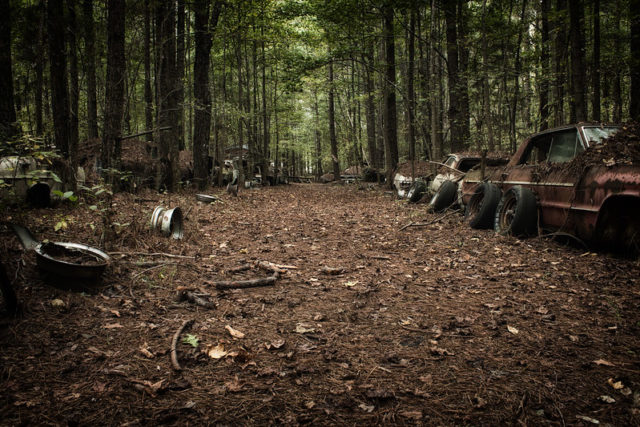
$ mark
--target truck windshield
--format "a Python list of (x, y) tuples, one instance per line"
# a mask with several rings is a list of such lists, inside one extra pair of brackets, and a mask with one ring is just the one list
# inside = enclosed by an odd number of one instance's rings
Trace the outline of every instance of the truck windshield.
[(602, 140), (607, 138), (616, 133), (620, 129), (617, 126), (593, 127), (583, 127), (584, 134), (588, 147), (598, 143), (602, 142)]

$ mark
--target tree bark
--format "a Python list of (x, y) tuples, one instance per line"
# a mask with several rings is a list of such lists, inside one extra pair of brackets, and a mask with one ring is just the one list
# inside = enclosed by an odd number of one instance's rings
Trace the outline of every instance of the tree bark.
[(394, 31), (394, 11), (393, 7), (390, 3), (383, 6), (383, 35), (385, 46), (385, 74), (384, 97), (384, 124), (385, 158), (385, 165), (387, 181), (388, 186), (392, 186), (393, 176), (399, 160), (397, 136), (397, 125), (396, 88), (395, 40)]
[(93, 13), (93, 0), (84, 0), (83, 5), (84, 34), (85, 40), (85, 58), (84, 62), (85, 68), (85, 73), (87, 81), (87, 117), (88, 139), (99, 138), (98, 128), (97, 111), (97, 94), (96, 77), (95, 54), (95, 39)]
[(587, 117), (585, 94), (586, 77), (585, 66), (585, 53), (583, 29), (584, 7), (581, 0), (569, 0), (570, 28), (571, 54), (571, 81), (572, 99), (571, 122), (578, 122), (585, 121)]
[(67, 70), (65, 46), (64, 26), (59, 24), (64, 22), (63, 0), (49, 0), (47, 3), (47, 25), (49, 45), (50, 72), (51, 86), (51, 106), (53, 115), (54, 129), (54, 139), (64, 158), (68, 159), (70, 154), (69, 99), (67, 79), (67, 73), (59, 70)]
[[(414, 78), (414, 62), (415, 40), (415, 30), (416, 12), (411, 9), (410, 14), (409, 30), (407, 47), (408, 51), (407, 80), (407, 102), (406, 106), (407, 110), (407, 122), (408, 132), (407, 134), (409, 146), (409, 160), (413, 161), (416, 159), (415, 138), (415, 126), (414, 121), (415, 101)], [(412, 179), (415, 177), (412, 174)], [(413, 174), (413, 165), (412, 167), (412, 172)]]
[(600, 60), (600, 0), (594, 0), (592, 13), (593, 19), (593, 37), (592, 68), (591, 72), (593, 89), (592, 92), (592, 119), (597, 122), (600, 122), (601, 118), (601, 83)]
[[(108, 31), (107, 40), (107, 67), (105, 97), (105, 118), (102, 150), (102, 167), (106, 169), (119, 169), (121, 155), (121, 143), (120, 138), (124, 108), (125, 78), (126, 65), (125, 58), (125, 0), (109, 0), (107, 24)], [(111, 177), (112, 183), (116, 177)]]
[[(151, 28), (150, 7), (149, 0), (144, 0), (144, 68), (145, 72), (144, 89), (145, 111), (145, 126), (147, 130), (153, 129), (153, 98), (151, 78)], [(153, 133), (149, 133), (145, 136), (147, 141), (153, 141)]]
[[(621, 61), (614, 61), (614, 70), (612, 94), (613, 100), (613, 108), (612, 119), (614, 123), (620, 123), (622, 119), (622, 72)], [(617, 0), (615, 4), (616, 8), (614, 18), (615, 35), (614, 36), (614, 58), (622, 58), (623, 54), (621, 39), (622, 38), (621, 19), (622, 8), (621, 1)]]
[(335, 123), (334, 84), (333, 62), (330, 57), (328, 68), (329, 75), (328, 112), (330, 144), (334, 178), (335, 181), (340, 180), (340, 168), (338, 154), (337, 140)]
[(9, 0), (0, 0), (0, 9), (2, 12), (0, 15), (0, 92), (2, 95), (0, 97), (0, 142), (15, 135), (16, 131), (15, 127), (16, 117), (14, 102), (13, 81), (11, 47), (11, 21)]
[(540, 121), (539, 130), (541, 131), (549, 128), (549, 81), (551, 74), (549, 40), (549, 22), (550, 0), (541, 0), (541, 54), (540, 58), (541, 68), (540, 83), (539, 106)]
[(445, 16), (446, 27), (447, 63), (449, 102), (448, 114), (450, 129), (451, 151), (456, 152), (464, 149), (459, 87), (460, 87), (458, 72), (458, 66), (459, 62), (458, 55), (458, 46), (456, 22), (456, 1), (444, 1), (443, 8)]
[(176, 95), (177, 99), (177, 115), (178, 119), (177, 126), (177, 133), (179, 150), (185, 150), (184, 101), (185, 51), (185, 0), (177, 0), (177, 24), (176, 55), (176, 85), (177, 91)]
[(462, 136), (462, 143), (465, 149), (469, 146), (470, 134), (470, 113), (468, 75), (468, 66), (470, 54), (468, 44), (467, 14), (465, 11), (466, 0), (458, 0), (457, 5), (457, 18), (459, 54), (458, 53), (459, 63), (458, 71), (459, 93), (460, 117), (461, 121), (460, 125), (460, 129)]
[(564, 105), (566, 78), (567, 40), (567, 19), (566, 0), (556, 0), (556, 9), (553, 21), (553, 26), (555, 30), (554, 47), (555, 52), (554, 57), (554, 72), (555, 76), (554, 85), (554, 126), (559, 126), (565, 123)]
[(194, 178), (199, 188), (203, 189), (207, 182), (208, 170), (207, 171), (208, 160), (211, 114), (211, 97), (209, 87), (209, 72), (210, 54), (212, 43), (212, 35), (217, 24), (221, 8), (221, 2), (215, 2), (212, 13), (210, 15), (210, 0), (196, 0), (194, 4), (195, 14), (195, 21), (194, 25), (195, 37), (194, 80), (195, 115), (193, 144), (194, 166)]
[(176, 62), (176, 25), (175, 2), (156, 2), (156, 23), (158, 42), (157, 46), (159, 58), (159, 69), (156, 77), (159, 81), (158, 88), (158, 127), (171, 127), (170, 131), (159, 133), (159, 154), (160, 164), (158, 186), (165, 186), (169, 192), (177, 191), (179, 180), (179, 162), (178, 127), (177, 83)]
[(77, 152), (79, 141), (79, 119), (78, 115), (79, 107), (79, 79), (76, 34), (78, 30), (76, 17), (75, 2), (67, 2), (68, 22), (68, 41), (69, 63), (70, 93), (70, 142), (69, 140), (72, 165), (72, 170), (76, 171), (77, 163)]
[(630, 99), (630, 116), (632, 120), (640, 121), (640, 0), (631, 0), (629, 6), (631, 26), (630, 37), (630, 74), (631, 78)]

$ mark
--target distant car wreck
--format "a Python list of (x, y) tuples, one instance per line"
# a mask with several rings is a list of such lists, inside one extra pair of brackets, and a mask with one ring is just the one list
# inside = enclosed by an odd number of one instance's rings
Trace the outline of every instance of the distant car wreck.
[(623, 127), (581, 123), (544, 131), (527, 138), (520, 146), (506, 166), (486, 169), (484, 178), (479, 170), (470, 171), (461, 182), (462, 199), (466, 207), (465, 215), (472, 228), (494, 228), (498, 233), (522, 236), (538, 234), (539, 230), (570, 235), (580, 240), (603, 244), (609, 248), (618, 247), (637, 253), (640, 246), (640, 134), (638, 124)]

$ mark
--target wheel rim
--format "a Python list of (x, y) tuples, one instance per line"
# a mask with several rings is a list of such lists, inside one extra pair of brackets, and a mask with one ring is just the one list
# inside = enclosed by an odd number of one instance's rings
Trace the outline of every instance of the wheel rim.
[(510, 230), (515, 214), (516, 207), (517, 203), (516, 199), (513, 195), (509, 195), (507, 199), (506, 199), (500, 212), (499, 222), (500, 228), (503, 232)]

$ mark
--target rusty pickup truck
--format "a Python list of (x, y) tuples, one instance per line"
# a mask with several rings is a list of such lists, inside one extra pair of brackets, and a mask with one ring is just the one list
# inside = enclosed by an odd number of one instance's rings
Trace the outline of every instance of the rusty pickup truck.
[(535, 134), (524, 141), (505, 167), (486, 168), (482, 177), (482, 170), (472, 170), (461, 183), (462, 200), (466, 207), (465, 212), (466, 219), (472, 228), (491, 228), (500, 233), (520, 236), (533, 235), (542, 230), (569, 235), (581, 240), (602, 243), (610, 247), (623, 248), (637, 253), (640, 246), (640, 166), (631, 162), (615, 162), (613, 158), (592, 160), (588, 162), (580, 161), (586, 154), (597, 153), (599, 143), (619, 132), (620, 126), (581, 123), (552, 129)]

